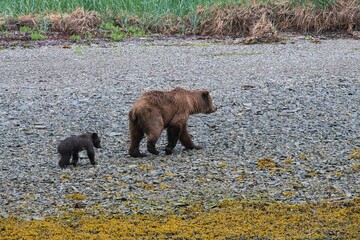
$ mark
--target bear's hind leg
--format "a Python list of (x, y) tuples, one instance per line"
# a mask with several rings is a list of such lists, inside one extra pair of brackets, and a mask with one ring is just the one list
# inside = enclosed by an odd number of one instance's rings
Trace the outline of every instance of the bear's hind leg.
[[(156, 144), (161, 135), (162, 132), (164, 128), (164, 124), (162, 120), (161, 115), (158, 111), (153, 111), (149, 117), (148, 121), (143, 126), (144, 131), (147, 136), (147, 150), (151, 153), (157, 155), (159, 154), (159, 152), (156, 148)], [(145, 122), (144, 120), (143, 123)]]
[(166, 155), (171, 155), (173, 153), (173, 149), (174, 149), (178, 141), (180, 134), (180, 127), (178, 126), (170, 126), (169, 128), (168, 126), (167, 132), (168, 140), (168, 144), (165, 149)]
[(144, 136), (144, 133), (139, 126), (135, 122), (131, 121), (129, 124), (130, 136), (130, 142), (129, 155), (133, 157), (145, 157), (146, 155), (147, 154), (142, 154), (139, 149), (140, 143)]
[(159, 152), (156, 148), (156, 143), (160, 137), (161, 135), (162, 130), (153, 130), (148, 134), (147, 135), (147, 150), (151, 153), (157, 155), (159, 154)]

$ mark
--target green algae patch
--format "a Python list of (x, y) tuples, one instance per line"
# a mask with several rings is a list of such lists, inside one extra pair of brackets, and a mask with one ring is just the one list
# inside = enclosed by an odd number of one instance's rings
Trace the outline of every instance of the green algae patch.
[(207, 210), (191, 206), (181, 214), (172, 213), (155, 215), (140, 214), (126, 215), (89, 215), (82, 211), (70, 212), (58, 217), (49, 217), (39, 220), (23, 220), (15, 217), (7, 218), (0, 218), (0, 239), (359, 239), (360, 205), (360, 197), (349, 201), (297, 204), (246, 202), (225, 200), (212, 209)]

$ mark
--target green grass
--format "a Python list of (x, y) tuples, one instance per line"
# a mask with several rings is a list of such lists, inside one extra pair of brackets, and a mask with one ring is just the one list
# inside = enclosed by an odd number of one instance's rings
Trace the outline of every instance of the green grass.
[[(171, 13), (178, 16), (182, 16), (195, 9), (197, 5), (204, 5), (210, 1), (202, 0), (193, 0), (195, 1), (187, 0), (182, 1), (174, 0), (147, 0), (149, 1), (131, 0), (118, 1), (112, 0), (35, 0), (14, 0), (10, 1), (0, 1), (0, 12), (6, 15), (15, 15), (35, 13), (56, 12), (64, 13), (65, 12), (70, 12), (74, 10), (78, 7), (82, 7), (87, 10), (92, 10), (100, 13), (103, 15), (106, 13), (116, 15), (127, 13), (126, 14), (142, 16), (147, 15), (161, 15)], [(220, 3), (225, 1), (216, 0), (212, 0), (211, 3)], [(234, 1), (238, 3), (243, 1)]]
[(135, 26), (129, 26), (127, 29), (128, 34), (131, 36), (135, 37), (139, 37), (146, 36), (146, 35), (145, 31)]
[(23, 46), (21, 47), (26, 48), (30, 48), (32, 46), (28, 43), (25, 43), (21, 45)]
[[(0, 2), (0, 13), (4, 16), (12, 16), (25, 15), (33, 13), (38, 13), (43, 14), (51, 12), (61, 12), (59, 13), (71, 12), (77, 8), (82, 7), (86, 10), (96, 11), (105, 17), (112, 17), (122, 15), (143, 17), (150, 16), (158, 18), (170, 14), (176, 16), (182, 17), (190, 14), (194, 14), (198, 5), (206, 6), (218, 4), (219, 5), (230, 3), (242, 4), (245, 5), (250, 6), (253, 0), (149, 0), (145, 1), (139, 0), (124, 0), (120, 1), (112, 0), (5, 0)], [(333, 6), (336, 0), (288, 0), (294, 5), (308, 5), (318, 7), (326, 7)], [(257, 0), (257, 3), (263, 3), (265, 4), (282, 1), (280, 0)]]
[(25, 26), (21, 26), (23, 27), (20, 27), (19, 31), (20, 29), (20, 33), (24, 33), (31, 32), (34, 30), (32, 28)]
[(80, 45), (76, 46), (76, 47), (74, 51), (74, 53), (78, 55), (82, 55), (83, 54), (83, 50), (86, 48), (83, 46)]
[(105, 23), (103, 23), (100, 27), (100, 29), (109, 31), (114, 32), (119, 32), (121, 31), (120, 27), (112, 25), (114, 24), (107, 22)]
[(109, 31), (110, 33), (110, 38), (115, 41), (121, 41), (123, 38), (131, 36), (134, 37), (139, 37), (146, 36), (146, 35), (145, 31), (138, 27), (134, 26), (129, 26), (125, 29), (120, 28), (119, 26), (115, 26), (111, 23), (107, 22), (108, 23), (103, 23), (100, 27), (100, 29)]
[(82, 38), (78, 35), (73, 35), (69, 37), (70, 40), (75, 42), (80, 40)]
[(121, 41), (126, 35), (122, 33), (120, 33), (114, 32), (116, 33), (112, 33), (110, 36), (111, 39), (115, 41)]
[(30, 36), (31, 40), (35, 41), (40, 40), (44, 40), (42, 39), (48, 38), (40, 33), (32, 33)]

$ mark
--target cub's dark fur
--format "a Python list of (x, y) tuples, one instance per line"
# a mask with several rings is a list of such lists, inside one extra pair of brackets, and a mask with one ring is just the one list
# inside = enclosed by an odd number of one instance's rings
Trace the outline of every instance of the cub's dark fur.
[[(92, 165), (96, 165), (95, 159), (95, 155), (94, 148), (101, 148), (100, 140), (99, 136), (95, 133), (86, 133), (81, 135), (69, 137), (59, 143), (58, 148), (58, 153), (61, 155), (61, 159), (59, 161), (59, 166), (62, 168), (72, 164), (76, 168), (79, 157), (78, 153), (81, 151), (86, 150), (89, 159)], [(73, 161), (70, 163), (71, 156)]]

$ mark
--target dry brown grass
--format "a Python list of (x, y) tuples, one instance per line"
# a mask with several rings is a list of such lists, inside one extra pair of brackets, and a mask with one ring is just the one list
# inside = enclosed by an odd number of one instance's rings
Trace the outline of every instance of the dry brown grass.
[(241, 6), (233, 5), (229, 5), (224, 8), (217, 6), (209, 8), (204, 8), (200, 7), (197, 9), (197, 13), (200, 17), (202, 19), (196, 32), (201, 35), (248, 35), (251, 26), (255, 20), (260, 18), (251, 9), (247, 9)]
[(186, 16), (183, 18), (181, 18), (171, 14), (167, 15), (161, 19), (152, 19), (149, 21), (150, 23), (147, 28), (150, 32), (158, 33), (167, 35), (178, 34), (188, 34), (192, 33), (191, 26), (189, 22), (189, 18), (190, 17)]
[(244, 41), (245, 43), (272, 42), (276, 42), (282, 39), (278, 32), (272, 19), (273, 17), (273, 10), (269, 7), (255, 4), (249, 9), (242, 6), (233, 5), (222, 8), (218, 7), (207, 9), (199, 8), (197, 11), (198, 14), (203, 16), (202, 20), (198, 29), (198, 34), (203, 35), (219, 36), (225, 35), (248, 36)]
[(31, 14), (32, 15), (21, 16), (17, 18), (11, 17), (6, 18), (0, 16), (0, 29), (3, 29), (12, 31), (16, 31), (20, 29), (20, 27), (26, 26), (29, 27), (33, 27), (37, 26), (38, 19), (37, 15)]
[(276, 27), (281, 31), (312, 32), (320, 33), (327, 31), (347, 31), (351, 33), (354, 29), (360, 30), (360, 6), (356, 2), (356, 0), (338, 0), (335, 6), (332, 8), (322, 10), (320, 9), (305, 8), (297, 7), (293, 9), (287, 4), (279, 5), (280, 9), (276, 11), (273, 19), (276, 23)]
[(58, 14), (49, 14), (44, 18), (47, 19), (52, 23), (51, 30), (57, 32), (63, 32), (69, 34), (83, 34), (96, 31), (102, 22), (102, 20), (99, 14), (95, 12), (87, 11), (81, 8), (77, 8), (74, 12), (67, 14), (62, 15)]
[(19, 16), (17, 19), (13, 18), (8, 18), (5, 20), (4, 27), (9, 30), (19, 30), (20, 27), (24, 26), (32, 28), (39, 28), (41, 24), (45, 21), (50, 22), (50, 31), (56, 32), (60, 32), (68, 34), (83, 34), (96, 31), (102, 22), (102, 20), (99, 14), (95, 12), (86, 11), (80, 7), (71, 13), (65, 14), (54, 13), (48, 14), (43, 17), (37, 14), (32, 14), (23, 16)]
[(134, 16), (124, 17), (118, 16), (114, 18), (114, 25), (122, 28), (126, 28), (128, 26), (141, 26), (141, 22), (139, 18)]
[(270, 20), (266, 13), (264, 13), (260, 19), (254, 24), (250, 30), (250, 36), (245, 39), (244, 43), (248, 44), (255, 43), (264, 43), (277, 42), (283, 39), (278, 33), (278, 32), (271, 21)]
[(38, 22), (38, 15), (32, 14), (24, 16), (20, 16), (17, 18), (9, 17), (7, 18), (0, 16), (0, 29), (13, 30), (19, 30), (19, 28), (24, 26), (32, 28), (33, 27), (37, 26)]
[(38, 25), (38, 15), (34, 14), (30, 14), (30, 15), (23, 16), (19, 16), (18, 20), (18, 24), (19, 26), (23, 26), (30, 27), (30, 28), (34, 27)]
[(238, 5), (229, 5), (222, 8), (218, 6), (207, 8), (198, 8), (197, 12), (202, 19), (198, 28), (197, 34), (204, 35), (218, 36), (225, 35), (249, 36), (253, 37), (270, 38), (275, 37), (278, 31), (284, 31), (299, 32), (303, 33), (312, 32), (320, 33), (328, 31), (347, 31), (350, 33), (355, 30), (360, 30), (360, 7), (355, 0), (338, 0), (334, 7), (326, 9), (317, 9), (309, 7), (292, 7), (289, 2), (277, 3), (266, 5), (257, 4), (255, 0), (254, 3), (250, 8)]

